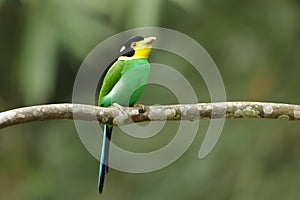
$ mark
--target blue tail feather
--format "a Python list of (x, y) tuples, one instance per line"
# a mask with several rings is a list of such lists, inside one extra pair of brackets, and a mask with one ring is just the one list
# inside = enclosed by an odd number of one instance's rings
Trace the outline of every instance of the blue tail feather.
[(112, 134), (112, 129), (113, 127), (108, 125), (104, 125), (104, 133), (103, 137), (101, 155), (99, 168), (98, 187), (99, 193), (101, 194), (103, 190), (104, 182), (104, 178), (106, 173), (108, 173), (108, 164), (109, 150), (110, 142)]

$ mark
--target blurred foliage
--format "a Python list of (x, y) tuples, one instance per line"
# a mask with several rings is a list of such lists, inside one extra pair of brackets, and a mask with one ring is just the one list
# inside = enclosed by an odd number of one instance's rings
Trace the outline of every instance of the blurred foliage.
[[(57, 102), (71, 102), (72, 88), (76, 73), (83, 59), (101, 41), (121, 31), (136, 27), (149, 26), (159, 26), (174, 29), (189, 35), (203, 45), (215, 61), (224, 79), (228, 100), (247, 100), (281, 102), (299, 104), (300, 44), (300, 2), (295, 0), (265, 0), (261, 1), (215, 0), (130, 0), (85, 0), (50, 0), (46, 1), (30, 0), (0, 0), (0, 110), (29, 105)], [(204, 160), (199, 160), (197, 156), (208, 122), (201, 122), (198, 135), (191, 147), (181, 158), (170, 166), (158, 171), (147, 174), (128, 174), (112, 170), (108, 174), (105, 188), (104, 199), (198, 199), (300, 199), (300, 166), (299, 125), (294, 122), (285, 122), (258, 120), (227, 120), (221, 138), (213, 152)], [(23, 125), (0, 130), (0, 200), (31, 199), (99, 199), (96, 188), (98, 163), (84, 148), (71, 121), (50, 121)], [(194, 75), (194, 71), (189, 64), (180, 59), (169, 60), (168, 54), (160, 56), (159, 52), (153, 52), (152, 59), (157, 62), (165, 60), (189, 79), (201, 101), (209, 101), (209, 96), (202, 78)], [(161, 104), (176, 103), (176, 98), (165, 89), (150, 85), (140, 101), (147, 104)], [(147, 148), (160, 147), (173, 137), (172, 133), (179, 125), (171, 121), (160, 134), (161, 139), (154, 138), (150, 143), (142, 142)], [(129, 141), (121, 137), (114, 139), (123, 146), (130, 146), (137, 140)]]

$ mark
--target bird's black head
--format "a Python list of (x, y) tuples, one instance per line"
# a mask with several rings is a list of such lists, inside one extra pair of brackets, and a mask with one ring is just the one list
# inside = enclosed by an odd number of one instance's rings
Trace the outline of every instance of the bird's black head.
[(129, 38), (123, 46), (121, 47), (120, 52), (120, 56), (132, 57), (136, 56), (139, 57), (139, 56), (143, 57), (147, 57), (150, 51), (152, 46), (152, 42), (157, 38), (153, 37), (149, 37), (145, 38), (141, 36), (134, 36), (130, 38)]
[(130, 38), (129, 38), (123, 46), (121, 47), (120, 52), (120, 56), (124, 56), (131, 57), (133, 56), (135, 51), (131, 46), (132, 43), (135, 42), (141, 41), (144, 40), (144, 37), (140, 36), (134, 36)]

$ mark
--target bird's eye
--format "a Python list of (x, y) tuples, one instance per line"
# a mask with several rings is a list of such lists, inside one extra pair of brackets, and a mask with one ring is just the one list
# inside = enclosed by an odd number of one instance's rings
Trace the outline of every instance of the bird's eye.
[(136, 43), (134, 43), (136, 42), (132, 43), (132, 47), (136, 47)]

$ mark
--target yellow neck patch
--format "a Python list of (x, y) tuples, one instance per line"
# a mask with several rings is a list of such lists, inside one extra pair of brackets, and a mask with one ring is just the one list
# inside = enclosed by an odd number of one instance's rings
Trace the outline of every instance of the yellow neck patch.
[(131, 57), (134, 58), (148, 58), (149, 54), (151, 50), (151, 48), (142, 48), (144, 49), (139, 49), (135, 50), (135, 52), (133, 56)]

